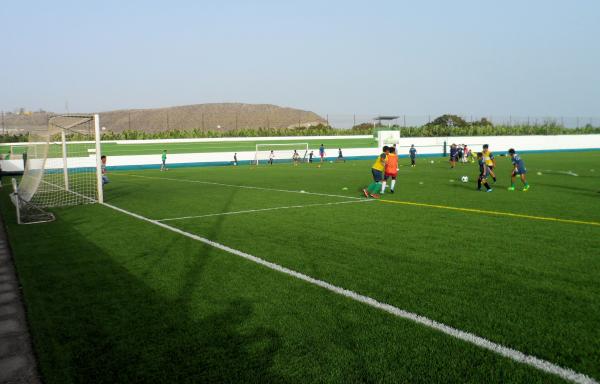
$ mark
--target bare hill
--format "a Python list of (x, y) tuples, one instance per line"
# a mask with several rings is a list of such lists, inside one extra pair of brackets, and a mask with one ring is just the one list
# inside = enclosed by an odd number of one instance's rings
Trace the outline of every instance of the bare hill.
[[(137, 130), (149, 132), (155, 132), (169, 130), (190, 130), (194, 129), (211, 130), (251, 129), (264, 128), (285, 128), (301, 125), (306, 126), (326, 123), (324, 119), (312, 112), (297, 109), (265, 104), (216, 103), (214, 104), (202, 104), (152, 109), (139, 109), (108, 111), (99, 113), (101, 124), (107, 131), (120, 132), (127, 130)], [(53, 114), (46, 112), (35, 112), (27, 115), (11, 114), (5, 115), (4, 127), (12, 132), (22, 132), (45, 127), (47, 119)]]

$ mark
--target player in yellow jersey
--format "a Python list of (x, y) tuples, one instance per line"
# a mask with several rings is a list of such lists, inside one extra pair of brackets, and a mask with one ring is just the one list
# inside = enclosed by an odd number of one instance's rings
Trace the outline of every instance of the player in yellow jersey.
[(394, 194), (394, 190), (398, 172), (398, 157), (394, 147), (390, 147), (389, 152), (386, 158), (385, 170), (384, 179), (382, 183), (381, 194), (384, 194), (387, 182), (387, 181), (391, 176), (390, 192)]
[(494, 171), (493, 171), (496, 165), (496, 162), (493, 153), (489, 150), (489, 146), (488, 144), (484, 144), (482, 153), (483, 159), (488, 167), (489, 168), (489, 172), (493, 179), (494, 183), (496, 182), (496, 177)]
[(363, 190), (365, 197), (370, 197), (377, 198), (381, 197), (376, 193), (381, 189), (380, 184), (383, 179), (384, 174), (387, 155), (389, 151), (389, 147), (384, 145), (383, 151), (378, 157), (375, 161), (371, 169), (372, 173), (373, 181), (367, 188)]

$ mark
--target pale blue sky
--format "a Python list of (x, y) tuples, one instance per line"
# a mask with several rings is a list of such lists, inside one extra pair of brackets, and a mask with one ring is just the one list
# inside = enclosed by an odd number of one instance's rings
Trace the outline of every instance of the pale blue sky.
[(396, 113), (412, 115), (455, 113), (490, 115), (600, 116), (600, 0), (542, 1), (467, 1), (237, 1), (54, 1), (3, 1), (0, 5), (0, 109), (11, 110), (20, 107), (64, 112), (66, 99), (72, 113), (214, 102), (270, 103), (307, 109), (322, 113)]

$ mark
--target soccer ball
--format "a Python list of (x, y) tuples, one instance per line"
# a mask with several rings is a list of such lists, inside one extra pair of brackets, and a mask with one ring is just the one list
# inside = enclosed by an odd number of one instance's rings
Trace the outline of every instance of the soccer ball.
[(470, 179), (466, 176), (463, 176), (462, 175), (461, 180), (463, 183), (467, 183), (469, 180)]

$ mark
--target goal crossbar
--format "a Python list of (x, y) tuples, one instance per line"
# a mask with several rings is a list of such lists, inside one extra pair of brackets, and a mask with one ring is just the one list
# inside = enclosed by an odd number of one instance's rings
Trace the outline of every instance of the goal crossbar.
[(292, 161), (305, 162), (309, 151), (309, 143), (296, 143), (276, 143), (270, 144), (264, 143), (256, 144), (254, 162), (256, 166), (262, 161), (268, 162), (275, 161)]

